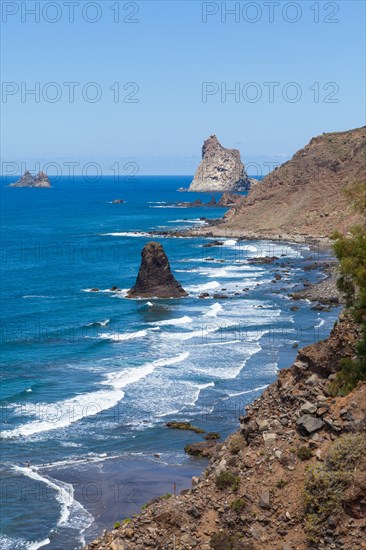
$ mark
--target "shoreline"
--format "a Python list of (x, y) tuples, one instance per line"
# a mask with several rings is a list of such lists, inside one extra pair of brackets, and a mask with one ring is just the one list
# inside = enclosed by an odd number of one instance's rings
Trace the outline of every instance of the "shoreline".
[(156, 234), (173, 237), (220, 238), (234, 238), (240, 240), (268, 240), (276, 242), (290, 242), (298, 244), (308, 244), (315, 247), (321, 245), (326, 249), (331, 249), (331, 239), (325, 235), (311, 235), (307, 233), (281, 233), (250, 231), (243, 232), (242, 230), (229, 227), (224, 221), (225, 217), (220, 218), (203, 218), (202, 221), (205, 221), (206, 225), (193, 227), (176, 231), (172, 230), (159, 232), (153, 231), (149, 233), (152, 235)]
[[(182, 490), (180, 494), (154, 499), (135, 517), (130, 519), (114, 530), (106, 533), (85, 547), (85, 550), (119, 549), (140, 550), (147, 548), (185, 550), (191, 548), (213, 549), (213, 539), (228, 545), (245, 537), (246, 548), (253, 550), (293, 549), (304, 550), (308, 547), (302, 512), (302, 498), (303, 482), (308, 464), (322, 464), (333, 443), (343, 434), (361, 433), (365, 430), (366, 394), (366, 383), (362, 383), (346, 397), (330, 398), (328, 387), (334, 376), (334, 365), (337, 357), (351, 355), (359, 334), (357, 327), (341, 313), (338, 323), (327, 339), (301, 349), (291, 367), (280, 371), (277, 379), (252, 403), (246, 407), (246, 415), (239, 417), (240, 427), (218, 446), (207, 468), (200, 476), (192, 478), (192, 488)], [(352, 527), (345, 531), (339, 523), (324, 536), (323, 532), (318, 533), (318, 549), (331, 549), (336, 540), (340, 540), (344, 548), (363, 548), (361, 529), (366, 527), (366, 519), (353, 515)]]
[[(324, 287), (324, 283), (330, 279), (334, 279), (337, 261), (335, 261), (324, 259), (325, 260), (315, 262), (309, 271), (314, 270), (320, 271), (328, 275), (321, 281), (309, 283), (309, 287), (294, 292), (299, 298), (293, 298), (289, 293), (289, 297), (293, 299), (295, 305), (297, 300), (311, 300), (311, 298), (304, 294), (312, 292), (312, 301), (318, 301), (320, 302), (323, 296)], [(141, 508), (136, 518), (139, 518), (142, 513), (145, 514), (145, 510), (158, 506), (163, 500), (159, 497), (153, 497), (144, 507), (144, 512)], [(234, 431), (223, 441), (219, 441), (213, 452), (214, 458), (215, 460), (215, 453), (222, 448), (226, 446), (231, 439), (238, 432)], [(104, 548), (104, 546), (97, 546), (102, 542), (99, 536), (99, 538), (85, 546), (85, 549), (95, 549)], [(247, 408), (253, 407), (258, 400), (261, 400), (268, 390), (267, 387), (255, 401), (250, 403)], [(205, 468), (202, 463), (203, 469), (198, 477), (192, 477), (194, 485), (197, 480), (202, 478), (205, 474)], [(115, 535), (122, 529), (123, 531), (127, 529), (128, 522), (120, 528), (112, 531), (111, 533)], [(131, 545), (132, 540), (127, 546), (120, 547), (122, 548), (139, 548), (139, 546)], [(184, 495), (192, 489), (184, 488), (180, 493), (180, 495)], [(333, 307), (339, 307), (340, 303), (332, 302)], [(208, 460), (206, 460), (200, 456), (197, 460), (203, 462)], [(285, 372), (290, 369), (285, 368), (280, 371), (279, 376), (281, 375), (281, 372)], [(330, 294), (333, 294), (334, 290), (334, 285), (331, 286)], [(110, 535), (104, 531), (104, 537), (108, 537)], [(177, 546), (177, 548), (189, 548), (186, 546)], [(275, 380), (269, 387), (269, 388), (277, 383)], [(179, 499), (179, 495), (174, 497), (174, 499)], [(320, 342), (316, 342), (310, 346), (315, 345)], [(329, 251), (329, 246), (325, 248)], [(208, 456), (212, 457), (212, 453)], [(334, 265), (328, 265), (332, 263)]]

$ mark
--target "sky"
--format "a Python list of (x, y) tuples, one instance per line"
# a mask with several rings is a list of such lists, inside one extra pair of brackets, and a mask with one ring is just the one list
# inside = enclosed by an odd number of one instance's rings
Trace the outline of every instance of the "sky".
[(200, 160), (202, 142), (213, 133), (225, 147), (239, 149), (250, 175), (265, 175), (271, 167), (288, 159), (315, 135), (354, 128), (365, 124), (365, 4), (362, 0), (330, 1), (269, 1), (217, 2), (154, 0), (138, 2), (106, 0), (92, 2), (88, 0), (23, 2), (2, 0), (1, 75), (2, 79), (1, 174), (21, 173), (25, 166), (32, 171), (39, 167), (60, 175), (98, 171), (108, 175), (134, 170), (146, 175), (193, 174)]

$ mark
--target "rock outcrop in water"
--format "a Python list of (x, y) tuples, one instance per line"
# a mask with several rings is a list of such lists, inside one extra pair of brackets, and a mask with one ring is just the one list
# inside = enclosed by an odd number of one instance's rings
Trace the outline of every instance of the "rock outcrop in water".
[(141, 253), (142, 259), (135, 285), (131, 288), (127, 295), (128, 298), (151, 298), (155, 297), (166, 298), (179, 298), (188, 295), (180, 284), (175, 278), (171, 270), (168, 258), (161, 244), (153, 241), (145, 245)]
[(203, 192), (240, 191), (248, 189), (251, 181), (246, 174), (245, 169), (240, 157), (240, 152), (235, 149), (227, 149), (222, 146), (215, 135), (211, 135), (204, 143), (202, 150), (202, 160), (196, 172), (193, 180), (189, 188), (189, 191)]
[(51, 186), (48, 176), (45, 172), (41, 171), (37, 174), (34, 179), (31, 173), (27, 170), (21, 178), (17, 182), (10, 184), (9, 183), (9, 187), (29, 187), (46, 188), (50, 188)]

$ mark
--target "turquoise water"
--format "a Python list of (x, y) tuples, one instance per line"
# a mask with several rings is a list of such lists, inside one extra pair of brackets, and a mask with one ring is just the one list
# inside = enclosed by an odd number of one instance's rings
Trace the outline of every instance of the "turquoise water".
[[(316, 312), (305, 302), (297, 313), (287, 295), (304, 278), (303, 264), (325, 254), (301, 244), (224, 240), (224, 247), (202, 248), (211, 239), (153, 237), (164, 245), (176, 276), (190, 296), (179, 300), (127, 300), (124, 293), (133, 285), (139, 266), (141, 249), (151, 238), (147, 232), (203, 225), (201, 218), (222, 216), (225, 209), (175, 208), (170, 202), (200, 198), (208, 202), (210, 195), (178, 193), (178, 187), (187, 187), (192, 178), (188, 177), (142, 177), (128, 184), (106, 177), (91, 185), (82, 178), (57, 180), (52, 189), (8, 189), (2, 181), (2, 274), (1, 297), (2, 333), (2, 549), (76, 549), (122, 516), (132, 513), (147, 499), (158, 494), (165, 480), (179, 479), (179, 488), (205, 464), (184, 455), (183, 445), (201, 438), (195, 434), (173, 432), (163, 426), (171, 419), (185, 419), (224, 436), (235, 428), (243, 408), (274, 380), (279, 369), (290, 365), (296, 353), (293, 344), (305, 345), (328, 335), (338, 312)], [(250, 265), (247, 259), (258, 255), (276, 255), (281, 259), (274, 265)], [(305, 276), (314, 282), (320, 274), (312, 270)], [(109, 503), (117, 482), (120, 495)], [(274, 273), (281, 273), (283, 279), (273, 284)], [(222, 293), (228, 298), (214, 300), (213, 293)], [(211, 294), (207, 300), (198, 299), (202, 291)], [(111, 204), (120, 197), (125, 204)], [(108, 290), (115, 284), (121, 292)]]

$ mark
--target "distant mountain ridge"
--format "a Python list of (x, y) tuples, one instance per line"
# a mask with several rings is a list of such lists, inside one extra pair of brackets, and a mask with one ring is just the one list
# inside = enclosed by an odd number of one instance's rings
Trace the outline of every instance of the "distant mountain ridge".
[(362, 127), (342, 132), (328, 133), (315, 137), (291, 159), (272, 172), (259, 183), (253, 187), (248, 196), (243, 198), (242, 202), (230, 210), (216, 226), (208, 228), (215, 236), (226, 234), (242, 236), (243, 235), (268, 238), (280, 238), (304, 236), (327, 237), (336, 229), (345, 231), (360, 218), (353, 210), (343, 191), (366, 180), (366, 127)]

